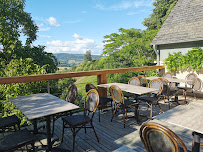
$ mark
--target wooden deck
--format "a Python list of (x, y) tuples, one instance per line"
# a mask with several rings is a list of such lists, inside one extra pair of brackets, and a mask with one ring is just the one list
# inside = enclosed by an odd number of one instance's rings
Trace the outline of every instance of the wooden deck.
[[(138, 124), (134, 118), (127, 119), (126, 124), (126, 128), (123, 128), (123, 122), (122, 115), (115, 116), (113, 122), (110, 121), (112, 115), (111, 110), (105, 110), (101, 115), (101, 122), (98, 121), (98, 113), (95, 114), (94, 121), (94, 125), (98, 136), (100, 141), (98, 144), (94, 133), (92, 129), (87, 129), (87, 135), (82, 128), (78, 133), (76, 137), (76, 141), (75, 150), (77, 152), (82, 152), (86, 151), (91, 152), (108, 152), (113, 151), (123, 146), (124, 149), (127, 147), (135, 151), (140, 152), (144, 152), (145, 150), (143, 145), (141, 142), (139, 135), (139, 129), (142, 123), (149, 121), (146, 117), (143, 117), (142, 122)], [(182, 128), (177, 126), (165, 123), (154, 119), (150, 121), (157, 122), (166, 126), (175, 132), (183, 141), (186, 145), (189, 150), (191, 150), (192, 144), (192, 131), (187, 129)], [(65, 129), (64, 142), (58, 147), (61, 147), (70, 150), (72, 149), (72, 133), (69, 129)], [(56, 121), (55, 132), (55, 137), (61, 137), (62, 131), (62, 122), (60, 119)], [(143, 105), (141, 108), (141, 114), (149, 116), (149, 111), (146, 112), (147, 107)], [(153, 115), (159, 115), (159, 108), (155, 106)], [(162, 104), (161, 106), (163, 111), (168, 110), (168, 104)], [(46, 143), (46, 137), (41, 135), (39, 137), (42, 143)], [(133, 116), (133, 112), (129, 112), (129, 116)], [(203, 100), (202, 98), (197, 100)], [(36, 145), (40, 145), (38, 142)], [(37, 151), (43, 151), (42, 149)], [(58, 145), (57, 144), (54, 146), (58, 146)]]

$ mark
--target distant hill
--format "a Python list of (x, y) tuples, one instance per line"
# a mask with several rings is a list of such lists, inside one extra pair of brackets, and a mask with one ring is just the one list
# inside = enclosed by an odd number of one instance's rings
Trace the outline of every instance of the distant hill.
[[(77, 65), (78, 65), (83, 62), (84, 62), (84, 54), (77, 54), (61, 53), (57, 53), (53, 54), (55, 55), (57, 59), (60, 64), (59, 63), (59, 67), (71, 67)], [(102, 56), (99, 55), (92, 55), (92, 59), (98, 59)]]

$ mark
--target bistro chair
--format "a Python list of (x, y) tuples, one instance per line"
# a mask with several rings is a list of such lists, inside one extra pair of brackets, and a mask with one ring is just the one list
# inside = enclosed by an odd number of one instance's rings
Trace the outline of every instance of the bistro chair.
[[(67, 93), (66, 100), (67, 102), (74, 103), (76, 99), (77, 95), (77, 88), (75, 84), (74, 84), (70, 85), (70, 86)], [(56, 120), (63, 116), (70, 115), (72, 115), (72, 111), (68, 111), (68, 112), (58, 114), (53, 116), (53, 121), (52, 132), (52, 136), (54, 134), (54, 130), (55, 122)]]
[[(106, 105), (109, 103), (107, 102), (111, 102), (112, 112), (113, 112), (112, 100), (113, 101), (111, 98), (103, 97), (99, 97), (99, 103), (98, 107), (99, 113), (99, 123), (100, 121), (100, 114), (103, 108), (106, 108)], [(96, 87), (92, 84), (89, 83), (88, 85), (87, 83), (85, 88), (87, 93), (90, 89), (96, 89)]]
[(143, 144), (147, 152), (188, 152), (188, 151), (183, 141), (172, 131), (166, 127), (161, 125), (157, 123), (146, 123), (142, 125), (140, 129), (140, 137)]
[(203, 134), (196, 132), (194, 132), (192, 133), (193, 137), (192, 148), (192, 152), (199, 152), (201, 147), (199, 146), (203, 146), (203, 140), (200, 139), (203, 139)]
[(14, 129), (16, 131), (20, 129), (20, 125), (21, 121), (16, 115), (11, 115), (13, 116), (9, 116), (1, 118), (0, 119), (0, 132), (5, 132), (5, 130), (13, 131), (12, 130)]
[(94, 128), (93, 123), (93, 118), (99, 104), (99, 96), (98, 92), (94, 89), (92, 89), (88, 91), (85, 97), (84, 108), (84, 114), (82, 115), (75, 115), (67, 116), (62, 118), (63, 122), (63, 125), (62, 138), (61, 142), (63, 142), (64, 130), (66, 128), (70, 128), (73, 134), (73, 152), (74, 152), (75, 148), (75, 137), (77, 133), (78, 133), (81, 128), (85, 128), (85, 134), (86, 132), (86, 128), (92, 128), (94, 132), (98, 142), (99, 142), (99, 139)]
[(152, 114), (153, 110), (152, 108), (154, 104), (155, 106), (158, 105), (160, 110), (160, 113), (162, 113), (162, 110), (159, 104), (159, 102), (161, 98), (161, 94), (163, 89), (163, 85), (162, 81), (158, 79), (153, 79), (155, 80), (151, 80), (148, 85), (149, 88), (153, 88), (158, 90), (159, 91), (155, 91), (149, 94), (145, 95), (139, 97), (139, 100), (146, 102), (150, 108), (151, 109), (150, 113), (150, 117), (152, 120)]
[(166, 72), (163, 76), (165, 78), (173, 78), (174, 75), (170, 72)]
[(125, 100), (124, 97), (123, 93), (119, 87), (115, 85), (112, 85), (110, 88), (110, 92), (113, 100), (114, 102), (114, 109), (115, 107), (111, 120), (112, 123), (115, 114), (120, 110), (123, 114), (124, 127), (125, 129), (125, 118), (127, 117), (127, 113), (128, 109), (129, 109), (137, 105), (138, 103), (128, 100)]
[(195, 80), (192, 92), (194, 94), (194, 98), (196, 101), (196, 93), (197, 91), (201, 91), (203, 86), (202, 80), (198, 78), (195, 79), (197, 80)]
[(158, 78), (162, 81), (163, 85), (163, 89), (161, 95), (162, 95), (164, 99), (164, 103), (165, 103), (165, 99), (168, 99), (169, 107), (170, 110), (170, 104), (171, 106), (170, 102), (171, 104), (170, 99), (177, 94), (177, 91), (174, 89), (170, 89), (172, 88), (171, 85), (171, 84), (167, 79), (163, 78)]
[(148, 82), (146, 78), (144, 76), (140, 75), (137, 76), (137, 77), (140, 81), (140, 85), (144, 87), (147, 87), (148, 86)]
[(19, 130), (8, 135), (5, 135), (3, 139), (1, 140), (0, 141), (0, 152), (11, 152), (20, 148), (24, 146), (25, 146), (27, 150), (28, 152), (28, 148), (27, 145), (31, 144), (32, 148), (30, 149), (33, 151), (35, 151), (35, 147), (34, 145), (36, 138), (33, 134), (29, 133), (31, 132), (26, 129), (22, 129), (24, 130)]
[[(140, 86), (140, 80), (136, 77), (132, 77), (128, 82), (129, 85)], [(132, 93), (124, 92), (123, 94), (125, 98), (126, 96), (128, 100), (129, 98), (134, 96), (134, 94)]]
[(193, 92), (194, 85), (196, 81), (197, 77), (198, 76), (194, 73), (191, 73), (187, 75), (185, 79), (188, 80), (192, 80), (190, 81), (185, 82), (185, 86), (183, 87), (179, 86), (178, 88), (179, 90), (183, 90), (183, 94), (185, 98), (185, 103), (186, 101), (187, 92)]

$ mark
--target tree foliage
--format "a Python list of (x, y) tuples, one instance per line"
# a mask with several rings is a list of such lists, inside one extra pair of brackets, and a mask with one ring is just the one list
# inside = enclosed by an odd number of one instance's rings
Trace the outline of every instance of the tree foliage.
[(84, 60), (85, 62), (90, 61), (92, 61), (91, 50), (86, 51), (86, 54), (84, 56)]
[(198, 71), (203, 67), (203, 50), (200, 48), (193, 48), (193, 49), (189, 51), (184, 55), (181, 52), (170, 54), (170, 52), (168, 58), (165, 59), (165, 65), (166, 65), (168, 70), (172, 72), (182, 71), (187, 70), (192, 67), (193, 70)]
[[(28, 13), (24, 11), (25, 4), (25, 0), (0, 0), (0, 42), (3, 46), (3, 49), (1, 53), (0, 51), (0, 61), (5, 61), (3, 62), (8, 63), (13, 59), (28, 58), (32, 58), (34, 62), (34, 63), (38, 64), (42, 66), (48, 64), (49, 64), (49, 67), (47, 67), (47, 72), (52, 72), (56, 71), (58, 63), (56, 59), (53, 55), (54, 54), (47, 53), (44, 51), (45, 47), (43, 46), (33, 46), (32, 44), (37, 38), (37, 32), (38, 28), (37, 26), (32, 19), (31, 15)], [(21, 40), (19, 39), (23, 35), (26, 39), (26, 41), (24, 45), (23, 45)]]

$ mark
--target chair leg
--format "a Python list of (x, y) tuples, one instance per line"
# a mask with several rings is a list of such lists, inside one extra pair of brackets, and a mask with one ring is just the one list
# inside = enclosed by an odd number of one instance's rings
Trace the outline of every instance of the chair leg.
[(127, 109), (123, 109), (123, 115), (124, 127), (125, 129), (125, 119), (126, 111), (125, 110)]
[(35, 147), (34, 142), (32, 143), (31, 144), (33, 150), (31, 151), (35, 152)]
[(91, 121), (91, 126), (94, 132), (98, 142), (99, 142), (99, 139), (96, 133), (94, 126), (93, 125)]
[(84, 125), (85, 133), (86, 134), (87, 133), (86, 126), (87, 125)]
[(113, 119), (113, 118), (116, 112), (116, 109), (115, 109), (112, 116), (111, 121), (112, 123)]
[(99, 110), (99, 123), (100, 121), (100, 108)]
[(152, 105), (151, 103), (150, 108), (151, 108), (150, 115), (150, 119), (152, 119)]
[(63, 127), (62, 132), (61, 143), (63, 142), (64, 132), (65, 126), (65, 122), (63, 120)]

